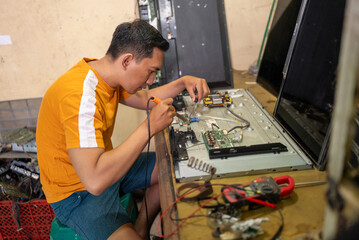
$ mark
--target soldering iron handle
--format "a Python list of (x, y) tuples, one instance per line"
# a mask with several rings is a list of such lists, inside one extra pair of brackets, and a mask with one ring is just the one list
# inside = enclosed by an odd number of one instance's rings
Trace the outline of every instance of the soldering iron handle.
[(154, 103), (159, 104), (162, 100), (154, 96), (150, 97), (154, 99), (151, 99)]

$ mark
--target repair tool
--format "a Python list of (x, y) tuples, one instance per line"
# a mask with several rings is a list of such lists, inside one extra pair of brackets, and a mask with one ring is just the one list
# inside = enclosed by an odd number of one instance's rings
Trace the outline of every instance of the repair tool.
[[(245, 206), (249, 206), (249, 208), (253, 208), (255, 205), (250, 203), (255, 203), (260, 205), (267, 206), (272, 208), (276, 208), (276, 205), (272, 203), (277, 203), (281, 197), (287, 196), (291, 194), (294, 188), (295, 183), (292, 177), (285, 175), (286, 176), (274, 177), (276, 178), (268, 177), (263, 177), (259, 178), (252, 182), (248, 184), (236, 185), (232, 185), (226, 186), (222, 188), (223, 197), (225, 201), (231, 204), (234, 204), (240, 207)], [(286, 186), (279, 186), (284, 184)]]
[[(176, 111), (176, 116), (184, 122), (185, 122), (189, 121), (184, 117), (178, 113)], [(154, 96), (153, 96), (151, 100), (155, 103), (157, 104), (161, 102), (162, 100)]]
[(198, 103), (198, 99), (196, 96), (195, 100), (195, 104), (189, 116), (190, 120), (193, 113), (194, 113), (197, 108)]

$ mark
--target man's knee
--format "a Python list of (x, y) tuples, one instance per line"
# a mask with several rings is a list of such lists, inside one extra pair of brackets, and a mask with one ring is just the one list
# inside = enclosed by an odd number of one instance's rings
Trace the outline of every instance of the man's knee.
[(151, 185), (152, 185), (158, 184), (158, 172), (157, 161), (152, 172), (151, 177)]
[(129, 239), (140, 240), (142, 239), (136, 231), (133, 226), (132, 223), (126, 223), (117, 229), (116, 231), (112, 233), (108, 239), (108, 240), (125, 239)]

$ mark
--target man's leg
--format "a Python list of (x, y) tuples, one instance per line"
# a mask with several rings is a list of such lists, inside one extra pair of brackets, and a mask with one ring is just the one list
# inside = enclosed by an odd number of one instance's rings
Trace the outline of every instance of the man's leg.
[(148, 230), (147, 224), (145, 199), (147, 203), (147, 208), (149, 224), (150, 228), (153, 222), (160, 210), (160, 197), (158, 179), (158, 173), (157, 162), (156, 164), (151, 175), (151, 183), (150, 187), (146, 190), (146, 198), (143, 198), (142, 204), (136, 221), (135, 228), (135, 229), (140, 236), (144, 239), (145, 239), (148, 234), (149, 228)]
[[(148, 153), (141, 153), (136, 161), (131, 168), (121, 180), (121, 184), (120, 191), (122, 195), (131, 192), (136, 189), (144, 189), (146, 183), (147, 188), (146, 192), (146, 196), (147, 208), (149, 220), (149, 226), (151, 226), (156, 216), (160, 209), (159, 187), (158, 184), (158, 173), (156, 159), (156, 155), (153, 151)], [(140, 236), (144, 239), (146, 239), (149, 230), (147, 229), (146, 210), (144, 199), (137, 217), (136, 223), (134, 228)], [(145, 176), (147, 176), (147, 180), (145, 180)]]
[(97, 239), (106, 239), (113, 235), (116, 231), (116, 237), (122, 236), (122, 239), (142, 239), (133, 228), (126, 211), (121, 204), (119, 193), (119, 182), (116, 183), (99, 196), (95, 196), (85, 191), (76, 192), (67, 198), (59, 202), (51, 204), (58, 219), (64, 224), (71, 228), (84, 239), (88, 240)]

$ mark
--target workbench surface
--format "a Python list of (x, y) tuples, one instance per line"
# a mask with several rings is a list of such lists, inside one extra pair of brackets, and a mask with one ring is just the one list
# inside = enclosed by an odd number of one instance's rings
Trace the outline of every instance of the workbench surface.
[[(288, 197), (280, 201), (277, 205), (282, 211), (284, 219), (284, 227), (280, 236), (284, 239), (293, 239), (304, 235), (310, 232), (315, 234), (321, 230), (323, 224), (326, 201), (325, 192), (328, 185), (324, 184), (315, 185), (316, 184), (301, 186), (295, 187), (293, 193)], [(161, 206), (163, 212), (178, 198), (176, 193), (178, 188), (182, 183), (175, 182), (173, 167), (170, 154), (168, 153), (169, 145), (168, 132), (164, 131), (155, 136), (156, 151), (159, 170), (159, 175)], [(275, 106), (276, 98), (260, 86), (255, 81), (255, 77), (245, 73), (234, 71), (234, 88), (240, 88), (249, 89), (268, 112), (272, 114)], [(190, 219), (180, 227), (178, 231), (167, 239), (175, 240), (176, 239), (215, 239), (212, 235), (213, 229), (209, 226), (207, 217), (196, 217)], [(242, 220), (262, 217), (268, 217), (270, 221), (260, 224), (265, 233), (255, 239), (270, 239), (277, 230), (281, 223), (280, 213), (277, 210), (265, 207), (254, 210), (244, 212), (242, 216)], [(296, 183), (313, 182), (326, 180), (326, 171), (310, 170), (296, 171), (276, 173), (272, 172), (265, 175), (273, 177), (285, 175), (290, 175)], [(198, 202), (179, 202), (172, 212), (172, 217), (181, 218), (185, 218), (198, 208)], [(211, 180), (211, 183), (230, 184), (241, 184), (248, 183), (262, 176), (263, 175), (255, 175)], [(174, 221), (170, 219), (169, 214), (165, 214), (162, 224), (164, 235), (167, 235), (175, 230), (180, 221)], [(208, 209), (202, 209), (194, 215), (203, 215), (208, 213)], [(214, 194), (220, 193), (221, 186), (213, 186)], [(204, 183), (199, 181), (196, 183)]]

